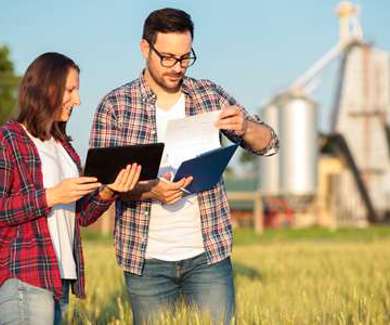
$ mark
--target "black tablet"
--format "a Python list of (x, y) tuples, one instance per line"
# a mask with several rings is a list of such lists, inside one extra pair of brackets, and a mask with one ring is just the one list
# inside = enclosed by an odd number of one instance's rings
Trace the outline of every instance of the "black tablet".
[(85, 176), (90, 176), (97, 177), (102, 184), (109, 184), (115, 181), (117, 175), (121, 169), (125, 168), (128, 164), (135, 163), (140, 164), (142, 168), (140, 180), (149, 180), (154, 179), (157, 177), (160, 164), (164, 147), (164, 143), (156, 143), (152, 144), (143, 144), (101, 148), (93, 148), (88, 150), (84, 173)]

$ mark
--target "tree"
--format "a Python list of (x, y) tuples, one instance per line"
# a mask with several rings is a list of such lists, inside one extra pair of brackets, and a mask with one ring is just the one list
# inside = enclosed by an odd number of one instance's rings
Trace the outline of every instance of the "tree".
[(0, 126), (16, 111), (16, 100), (17, 88), (21, 78), (16, 75), (14, 70), (14, 66), (10, 58), (10, 52), (7, 46), (0, 46)]
[(245, 150), (240, 150), (239, 162), (243, 164), (243, 167), (244, 165), (248, 172), (248, 173), (255, 174), (257, 174), (258, 164), (258, 156), (249, 152)]

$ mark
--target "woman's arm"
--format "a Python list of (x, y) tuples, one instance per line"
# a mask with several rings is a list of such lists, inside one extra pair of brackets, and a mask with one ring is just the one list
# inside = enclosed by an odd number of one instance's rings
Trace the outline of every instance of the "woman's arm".
[(79, 224), (82, 226), (88, 226), (97, 220), (109, 207), (115, 200), (119, 194), (128, 193), (132, 191), (138, 182), (141, 172), (141, 166), (136, 164), (126, 166), (128, 167), (120, 171), (114, 183), (102, 187), (98, 190), (90, 195), (84, 197), (77, 202), (76, 209)]
[(103, 194), (103, 197), (100, 191), (105, 191), (104, 189), (100, 189), (91, 194), (84, 197), (77, 201), (76, 206), (76, 214), (78, 222), (82, 226), (87, 226), (91, 224), (97, 220), (110, 206), (114, 202), (116, 198), (116, 193), (112, 193), (110, 196)]
[[(0, 227), (14, 226), (20, 224), (34, 220), (40, 217), (48, 215), (50, 210), (46, 200), (46, 193), (45, 189), (37, 184), (16, 184), (16, 180), (14, 179), (14, 175), (21, 166), (13, 159), (6, 144), (0, 142)], [(15, 186), (19, 186), (19, 188), (14, 188)]]

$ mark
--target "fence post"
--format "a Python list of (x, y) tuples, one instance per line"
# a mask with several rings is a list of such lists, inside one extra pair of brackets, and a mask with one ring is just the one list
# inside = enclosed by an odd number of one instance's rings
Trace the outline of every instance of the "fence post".
[(254, 204), (254, 216), (253, 214), (254, 220), (254, 224), (255, 232), (258, 233), (262, 233), (264, 229), (264, 223), (263, 208), (260, 191), (255, 193)]

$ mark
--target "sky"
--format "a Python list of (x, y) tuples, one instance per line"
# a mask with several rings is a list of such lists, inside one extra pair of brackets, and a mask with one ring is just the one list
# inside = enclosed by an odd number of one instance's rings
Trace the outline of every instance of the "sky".
[[(144, 65), (139, 48), (144, 20), (151, 11), (165, 7), (178, 8), (189, 12), (195, 24), (195, 34), (193, 46), (198, 56), (196, 64), (188, 70), (187, 74), (192, 77), (209, 79), (219, 84), (251, 112), (258, 112), (261, 106), (277, 92), (287, 87), (338, 41), (338, 24), (335, 11), (338, 0), (316, 0), (274, 1), (198, 0), (165, 1), (149, 0), (145, 1), (119, 0), (68, 0), (64, 1), (42, 0), (2, 0), (0, 8), (0, 44), (9, 46), (17, 73), (22, 75), (30, 63), (39, 55), (48, 51), (55, 51), (70, 56), (81, 68), (80, 82), (81, 106), (74, 110), (67, 129), (73, 138), (76, 149), (84, 161), (88, 147), (88, 140), (94, 112), (101, 98), (111, 90), (138, 77)], [(390, 50), (390, 0), (361, 0), (353, 2), (362, 8), (361, 19), (365, 40), (372, 42), (378, 47)], [(321, 85), (312, 96), (318, 103), (320, 128), (326, 129), (334, 92), (336, 63), (323, 73)]]

